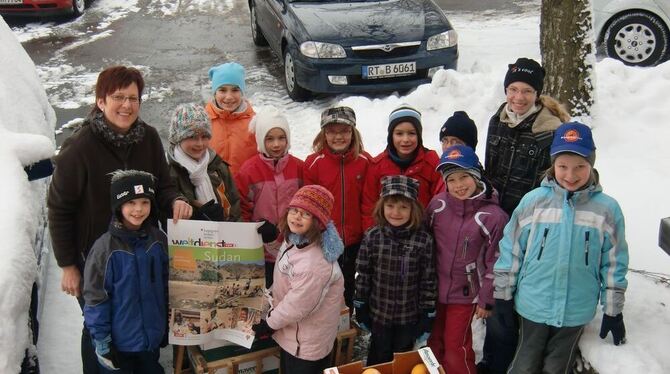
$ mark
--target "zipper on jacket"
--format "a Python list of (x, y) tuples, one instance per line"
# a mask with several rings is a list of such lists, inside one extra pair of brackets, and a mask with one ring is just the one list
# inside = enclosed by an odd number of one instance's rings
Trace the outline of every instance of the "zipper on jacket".
[(461, 256), (462, 259), (465, 259), (467, 251), (469, 239), (470, 238), (466, 236), (464, 240), (464, 243)]
[(341, 233), (343, 244), (347, 245), (346, 241), (345, 228), (345, 180), (344, 159), (345, 155), (342, 155), (340, 161), (341, 183), (341, 202), (342, 200), (341, 209), (341, 227), (342, 235)]
[(589, 241), (590, 233), (591, 232), (587, 231), (585, 233), (585, 265), (587, 266), (589, 265), (588, 261), (589, 249)]
[(541, 245), (537, 259), (539, 261), (542, 255), (544, 247), (545, 247), (547, 235), (548, 235), (549, 228), (547, 226), (544, 230), (543, 237), (541, 243)]
[(299, 358), (300, 356), (300, 343), (298, 338), (299, 330), (299, 323), (296, 323), (296, 342), (297, 344), (296, 353), (295, 357)]

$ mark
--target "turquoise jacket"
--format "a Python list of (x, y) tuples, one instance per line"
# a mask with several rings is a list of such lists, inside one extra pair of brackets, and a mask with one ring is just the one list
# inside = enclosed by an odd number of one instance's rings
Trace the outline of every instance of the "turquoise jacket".
[(494, 267), (495, 298), (506, 300), (514, 299), (517, 312), (523, 317), (532, 321), (558, 327), (586, 325), (594, 317), (598, 301), (602, 303), (604, 313), (614, 316), (622, 312), (627, 284), (628, 250), (625, 238), (624, 217), (617, 201), (605, 194), (597, 183), (584, 190), (571, 193), (561, 187), (554, 181), (545, 178), (539, 187), (525, 195), (513, 213), (499, 244), (501, 254)]

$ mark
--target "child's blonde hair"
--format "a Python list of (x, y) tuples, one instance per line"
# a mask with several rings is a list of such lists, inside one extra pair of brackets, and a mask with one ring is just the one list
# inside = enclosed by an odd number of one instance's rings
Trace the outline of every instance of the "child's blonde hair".
[[(358, 129), (354, 126), (352, 126), (352, 135), (349, 150), (352, 154), (355, 159), (364, 151), (364, 148), (361, 135)], [(320, 153), (324, 148), (328, 147), (325, 133), (327, 125), (322, 127), (320, 132), (316, 136), (313, 142), (313, 151), (316, 153)]]
[(392, 203), (401, 202), (407, 203), (411, 205), (411, 211), (410, 218), (407, 224), (407, 229), (415, 230), (421, 227), (423, 215), (423, 208), (416, 200), (408, 198), (402, 195), (390, 195), (379, 198), (375, 206), (372, 215), (377, 225), (381, 227), (389, 224), (384, 215), (384, 204), (388, 202)]

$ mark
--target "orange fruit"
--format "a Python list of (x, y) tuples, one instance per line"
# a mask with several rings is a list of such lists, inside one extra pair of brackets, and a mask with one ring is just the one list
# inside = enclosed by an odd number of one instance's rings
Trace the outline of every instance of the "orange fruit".
[(422, 363), (415, 365), (412, 369), (411, 374), (429, 374), (429, 372), (426, 367), (423, 363)]
[(378, 370), (374, 368), (368, 368), (363, 371), (362, 374), (380, 374), (382, 373)]

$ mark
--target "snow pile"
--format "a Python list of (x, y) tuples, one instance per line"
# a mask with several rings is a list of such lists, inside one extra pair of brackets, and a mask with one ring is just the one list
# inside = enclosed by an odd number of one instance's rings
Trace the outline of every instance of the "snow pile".
[(0, 203), (5, 213), (0, 228), (0, 234), (5, 240), (0, 267), (0, 313), (2, 319), (0, 334), (0, 373), (19, 372), (19, 366), (29, 345), (28, 313), (32, 284), (37, 281), (37, 261), (32, 244), (37, 232), (37, 218), (42, 214), (46, 185), (39, 182), (29, 183), (22, 167), (53, 155), (55, 145), (53, 132), (56, 118), (37, 76), (35, 67), (3, 19), (0, 23), (0, 44), (4, 50), (0, 57), (0, 136), (4, 143), (0, 150), (0, 174), (3, 178), (0, 188)]

